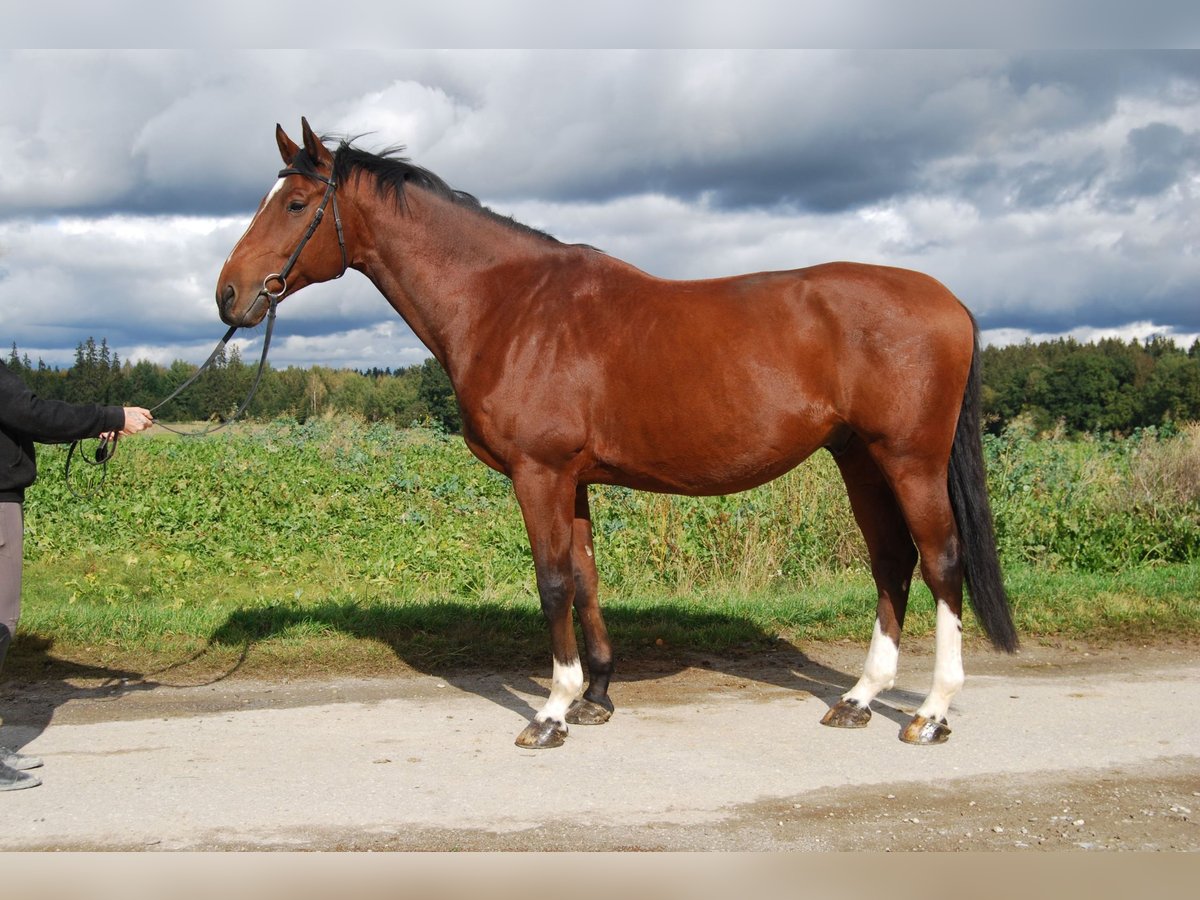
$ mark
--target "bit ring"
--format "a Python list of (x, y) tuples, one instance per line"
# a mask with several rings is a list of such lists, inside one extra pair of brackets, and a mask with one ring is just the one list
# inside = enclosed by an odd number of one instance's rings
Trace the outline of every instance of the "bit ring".
[[(287, 285), (286, 278), (280, 273), (269, 274), (264, 280), (262, 287), (263, 292), (270, 298), (277, 300), (283, 296), (287, 291)], [(278, 281), (281, 286), (278, 291), (272, 291), (269, 286), (272, 281)]]

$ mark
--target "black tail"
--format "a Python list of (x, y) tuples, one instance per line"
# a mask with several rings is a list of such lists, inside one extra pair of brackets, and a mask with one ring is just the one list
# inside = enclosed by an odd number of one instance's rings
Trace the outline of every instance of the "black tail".
[(978, 331), (976, 326), (973, 356), (950, 458), (948, 482), (951, 503), (960, 533), (965, 579), (972, 607), (981, 626), (996, 648), (1008, 652), (1016, 651), (1018, 640), (1001, 575), (993, 523), (987, 491), (981, 438), (980, 417), (981, 382)]

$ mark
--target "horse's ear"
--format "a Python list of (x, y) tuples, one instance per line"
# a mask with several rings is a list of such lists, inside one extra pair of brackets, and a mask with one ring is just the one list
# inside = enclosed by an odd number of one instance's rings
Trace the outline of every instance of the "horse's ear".
[(316, 164), (332, 166), (332, 155), (311, 128), (306, 118), (302, 118), (302, 126), (304, 147), (310, 159)]
[(284, 163), (289, 166), (299, 152), (299, 147), (286, 134), (282, 129), (281, 125), (277, 124), (276, 129), (276, 138), (280, 153)]

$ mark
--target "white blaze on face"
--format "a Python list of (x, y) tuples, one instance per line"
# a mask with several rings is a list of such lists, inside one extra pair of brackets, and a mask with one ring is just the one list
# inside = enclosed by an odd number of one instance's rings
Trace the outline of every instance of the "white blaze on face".
[(246, 230), (235, 245), (226, 259), (225, 264), (227, 265), (229, 261), (236, 252), (250, 230), (252, 230), (257, 220), (273, 199), (283, 188), (286, 179), (279, 178), (270, 191), (260, 206)]
[(565, 716), (569, 707), (580, 695), (583, 688), (583, 677), (581, 661), (577, 658), (572, 661), (564, 664), (554, 659), (551, 693), (545, 705), (535, 718), (539, 722), (550, 720), (565, 726)]

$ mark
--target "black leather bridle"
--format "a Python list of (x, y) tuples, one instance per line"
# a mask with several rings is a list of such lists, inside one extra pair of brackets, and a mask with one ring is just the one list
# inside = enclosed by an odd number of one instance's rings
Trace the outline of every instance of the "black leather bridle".
[[(336, 182), (332, 177), (328, 178), (315, 172), (290, 166), (279, 171), (277, 178), (282, 178), (292, 175), (298, 175), (316, 180), (327, 185), (324, 195), (307, 230), (281, 271), (265, 277), (260, 295), (279, 300), (287, 291), (287, 278), (304, 248), (322, 222), (326, 208), (332, 200), (335, 227), (343, 264), (342, 270), (334, 279), (342, 277), (348, 269), (348, 262), (341, 218), (336, 196)], [(280, 285), (279, 290), (273, 292), (269, 286), (272, 281), (278, 281)]]

